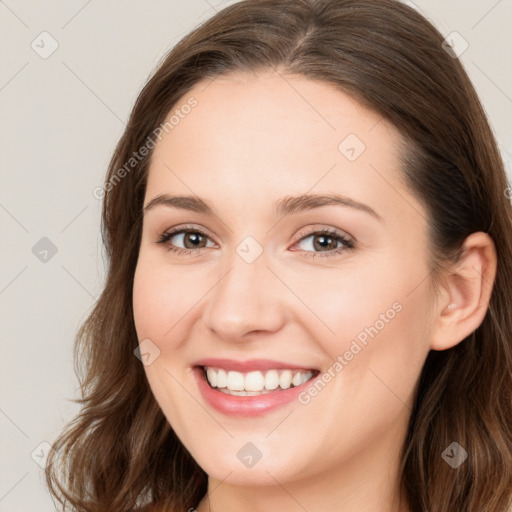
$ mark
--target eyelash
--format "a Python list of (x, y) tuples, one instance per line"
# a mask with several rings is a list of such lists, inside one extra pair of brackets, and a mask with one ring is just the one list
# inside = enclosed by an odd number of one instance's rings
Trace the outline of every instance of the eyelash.
[[(336, 249), (325, 251), (303, 251), (303, 257), (315, 257), (319, 254), (323, 257), (333, 256), (349, 250), (353, 250), (355, 247), (354, 243), (343, 235), (340, 231), (333, 229), (325, 228), (320, 230), (300, 233), (300, 237), (296, 244), (313, 235), (326, 235), (334, 238), (344, 245)], [(172, 237), (178, 234), (187, 233), (191, 233), (198, 234), (207, 238), (211, 238), (205, 233), (197, 228), (182, 227), (171, 229), (163, 232), (155, 243), (162, 245), (167, 244)], [(180, 255), (187, 255), (198, 250), (198, 249), (186, 249), (172, 246), (169, 243), (168, 250)], [(203, 249), (206, 247), (200, 247), (199, 249)]]

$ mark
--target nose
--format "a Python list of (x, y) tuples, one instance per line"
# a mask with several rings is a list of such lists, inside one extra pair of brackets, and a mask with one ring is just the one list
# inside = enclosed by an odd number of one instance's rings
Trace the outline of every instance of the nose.
[(284, 325), (286, 314), (285, 288), (276, 276), (267, 266), (268, 262), (264, 253), (250, 264), (234, 252), (227, 269), (222, 272), (217, 283), (207, 296), (207, 302), (203, 310), (203, 321), (208, 330), (221, 340), (234, 342), (247, 341), (256, 333), (260, 334), (264, 332), (276, 332)]

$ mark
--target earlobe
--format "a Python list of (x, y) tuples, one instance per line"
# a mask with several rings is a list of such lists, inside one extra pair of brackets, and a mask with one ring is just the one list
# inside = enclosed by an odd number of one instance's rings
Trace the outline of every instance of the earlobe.
[(480, 326), (486, 314), (488, 308), (496, 274), (497, 258), (494, 242), (489, 235), (483, 232), (476, 232), (467, 237), (464, 243), (463, 252), (458, 262), (454, 264), (450, 274), (444, 278), (442, 300), (438, 304), (434, 312), (433, 325), (430, 348), (434, 350), (445, 350), (451, 348), (466, 338)]

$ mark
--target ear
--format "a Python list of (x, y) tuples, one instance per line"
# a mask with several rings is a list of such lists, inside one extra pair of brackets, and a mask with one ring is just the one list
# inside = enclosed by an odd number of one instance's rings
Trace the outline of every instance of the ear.
[(483, 232), (476, 232), (467, 237), (463, 246), (463, 252), (458, 262), (454, 264), (449, 275), (444, 280), (441, 292), (434, 311), (433, 326), (430, 348), (434, 350), (445, 350), (454, 346), (466, 338), (480, 326), (487, 312), (496, 274), (497, 258), (495, 245), (491, 237)]

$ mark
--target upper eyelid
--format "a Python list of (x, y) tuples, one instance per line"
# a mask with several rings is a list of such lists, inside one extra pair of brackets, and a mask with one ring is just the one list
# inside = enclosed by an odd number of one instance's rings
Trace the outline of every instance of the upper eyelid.
[(305, 228), (298, 231), (298, 237), (297, 242), (304, 238), (315, 234), (325, 232), (325, 231), (330, 232), (335, 235), (345, 238), (350, 241), (355, 243), (356, 239), (346, 231), (338, 228), (328, 227), (314, 227), (310, 228)]
[(193, 227), (185, 226), (181, 227), (179, 226), (164, 230), (161, 234), (161, 236), (169, 235), (173, 236), (189, 232), (196, 232), (202, 235), (207, 237), (216, 243), (213, 238), (206, 229), (202, 228)]

